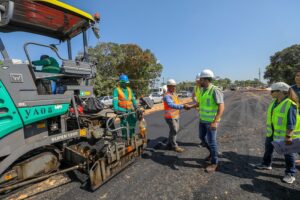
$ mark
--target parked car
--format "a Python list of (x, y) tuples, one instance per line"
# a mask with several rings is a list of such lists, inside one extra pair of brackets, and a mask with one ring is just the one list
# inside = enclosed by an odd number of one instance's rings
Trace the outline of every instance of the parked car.
[(149, 96), (149, 97), (153, 102), (154, 103), (162, 103), (163, 101), (163, 96), (157, 93), (151, 93)]
[(150, 93), (155, 93), (161, 95), (162, 95), (167, 92), (167, 85), (163, 85), (163, 86), (158, 88), (154, 88), (150, 89)]
[(103, 96), (98, 98), (102, 104), (103, 103), (105, 106), (112, 106), (113, 101), (113, 97), (111, 96)]
[(187, 97), (191, 97), (192, 95), (192, 93), (188, 91), (180, 91), (179, 93), (178, 91), (178, 95), (177, 93), (178, 97), (186, 98)]

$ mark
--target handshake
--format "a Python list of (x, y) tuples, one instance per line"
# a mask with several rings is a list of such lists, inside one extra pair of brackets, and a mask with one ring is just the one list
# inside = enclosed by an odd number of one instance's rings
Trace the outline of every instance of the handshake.
[(185, 104), (183, 105), (185, 110), (189, 110), (193, 107), (187, 104)]

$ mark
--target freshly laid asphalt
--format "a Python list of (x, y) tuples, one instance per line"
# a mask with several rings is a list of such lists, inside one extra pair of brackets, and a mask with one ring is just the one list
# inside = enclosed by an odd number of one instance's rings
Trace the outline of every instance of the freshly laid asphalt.
[[(168, 128), (161, 111), (150, 114), (146, 117), (148, 128), (149, 145), (142, 157), (96, 191), (92, 192), (82, 189), (80, 181), (75, 179), (68, 183), (50, 190), (45, 191), (30, 197), (27, 199), (49, 199), (53, 200), (86, 199), (108, 199), (117, 200), (124, 199), (128, 200), (145, 199), (226, 199), (300, 199), (300, 175), (296, 174), (296, 180), (292, 185), (281, 182), (285, 168), (284, 157), (275, 153), (272, 171), (263, 171), (254, 169), (253, 164), (260, 162), (264, 151), (266, 109), (270, 100), (269, 92), (262, 91), (227, 91), (225, 95), (225, 111), (218, 129), (218, 139), (220, 159), (218, 171), (212, 174), (208, 174), (204, 170), (206, 164), (204, 158), (209, 154), (205, 148), (199, 146), (198, 127), (198, 115), (196, 110), (183, 111), (181, 115), (178, 142), (185, 150), (182, 154), (162, 149), (159, 142), (165, 142), (168, 135)], [(21, 199), (21, 195), (15, 197)]]

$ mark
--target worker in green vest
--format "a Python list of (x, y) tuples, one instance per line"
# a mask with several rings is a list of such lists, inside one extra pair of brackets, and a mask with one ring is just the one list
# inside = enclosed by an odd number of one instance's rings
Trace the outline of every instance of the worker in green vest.
[(50, 57), (47, 55), (42, 55), (40, 58), (40, 60), (32, 61), (32, 64), (36, 66), (42, 66), (42, 70), (41, 70), (42, 72), (51, 73), (60, 73), (60, 69), (59, 64), (55, 58), (51, 57)]
[[(298, 99), (298, 103), (299, 105), (300, 97), (300, 68), (297, 68), (295, 72), (295, 78), (294, 76), (295, 84), (296, 85), (291, 86), (291, 87), (297, 95)], [(300, 164), (300, 160), (298, 155), (298, 160), (294, 161), (297, 163), (295, 164)], [(300, 155), (300, 151), (298, 154)]]
[(200, 75), (202, 74), (198, 73), (196, 76), (195, 82), (196, 84), (194, 88), (193, 95), (192, 93), (192, 98), (194, 102), (198, 103), (200, 98), (200, 88), (201, 90)]
[(199, 135), (202, 145), (206, 147), (209, 151), (209, 155), (204, 160), (211, 163), (205, 168), (206, 172), (210, 173), (216, 171), (218, 164), (218, 157), (217, 134), (217, 127), (222, 115), (224, 111), (224, 99), (222, 91), (217, 87), (212, 84), (212, 81), (214, 77), (214, 73), (208, 69), (204, 69), (199, 76), (201, 89), (195, 95), (197, 98), (197, 104), (190, 107), (197, 107), (199, 110), (199, 119), (200, 117), (199, 126)]
[[(283, 82), (278, 82), (271, 85), (271, 94), (274, 100), (270, 104), (268, 108), (267, 115), (267, 133), (265, 143), (265, 151), (262, 163), (254, 166), (258, 169), (271, 170), (272, 158), (274, 148), (271, 142), (275, 140), (281, 140), (285, 141), (285, 144), (288, 145), (292, 144), (292, 140), (296, 138), (300, 138), (300, 121), (298, 109), (298, 104), (297, 100), (296, 95), (289, 85)], [(284, 182), (291, 184), (295, 181), (296, 166), (295, 165), (295, 153), (287, 153), (289, 154), (284, 154), (286, 166), (285, 175), (283, 178)]]
[[(133, 111), (137, 109), (137, 103), (134, 94), (132, 90), (128, 85), (129, 81), (128, 76), (124, 74), (121, 74), (119, 78), (119, 84), (118, 86), (114, 88), (113, 95), (113, 108), (116, 113), (124, 114), (133, 112)], [(130, 115), (122, 117), (121, 118), (120, 126), (123, 127), (127, 127), (127, 123), (129, 127), (129, 137), (131, 138), (134, 136), (136, 123), (137, 121), (135, 113), (130, 114)], [(122, 138), (125, 139), (130, 139), (128, 138), (127, 137), (127, 131), (126, 129), (122, 129)]]
[[(47, 55), (42, 55), (40, 58), (40, 60), (32, 61), (32, 64), (35, 66), (42, 66), (42, 68), (41, 72), (50, 73), (60, 73), (60, 69), (59, 64), (56, 60), (56, 59)], [(56, 80), (55, 78), (51, 78), (47, 81), (49, 82), (50, 81), (51, 92), (52, 94), (56, 94)]]
[[(192, 96), (193, 102), (197, 104), (196, 109), (198, 110), (199, 107), (198, 107), (200, 99), (200, 94), (201, 86), (200, 77), (201, 73), (199, 73), (197, 75), (196, 74), (195, 85)], [(206, 144), (205, 143), (201, 141), (200, 145), (198, 146), (202, 147), (206, 147)]]

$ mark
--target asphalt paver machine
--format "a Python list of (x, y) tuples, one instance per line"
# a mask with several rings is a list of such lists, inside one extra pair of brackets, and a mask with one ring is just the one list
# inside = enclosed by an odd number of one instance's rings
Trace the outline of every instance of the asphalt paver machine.
[[(122, 127), (119, 127), (116, 119), (120, 117), (126, 117), (107, 112), (91, 113), (80, 112), (78, 100), (85, 100), (94, 97), (93, 90), (93, 81), (96, 71), (96, 66), (89, 61), (87, 50), (87, 29), (92, 29), (96, 36), (99, 36), (98, 23), (100, 19), (99, 15), (92, 15), (57, 0), (0, 0), (0, 31), (6, 34), (17, 31), (27, 32), (54, 38), (67, 43), (68, 59), (63, 59), (54, 45), (43, 44), (32, 42), (25, 43), (23, 49), (28, 61), (27, 63), (15, 63), (10, 57), (4, 46), (5, 38), (0, 39), (0, 52), (3, 58), (3, 62), (0, 66), (0, 193), (6, 193), (24, 185), (38, 181), (57, 174), (75, 170), (87, 175), (91, 190), (95, 190), (112, 177), (127, 166), (141, 154), (146, 146), (146, 130), (143, 126), (134, 137), (123, 139), (120, 134)], [(29, 46), (40, 46), (51, 49), (61, 60), (62, 65), (59, 73), (48, 73), (36, 70), (31, 63), (32, 59), (28, 50)], [(49, 79), (59, 81), (64, 90), (59, 94), (51, 94), (40, 88), (39, 81)], [(82, 33), (84, 54), (81, 59), (72, 60), (72, 54), (71, 39)], [(143, 120), (142, 112), (137, 110), (138, 119)], [(125, 127), (128, 134), (129, 128)]]

